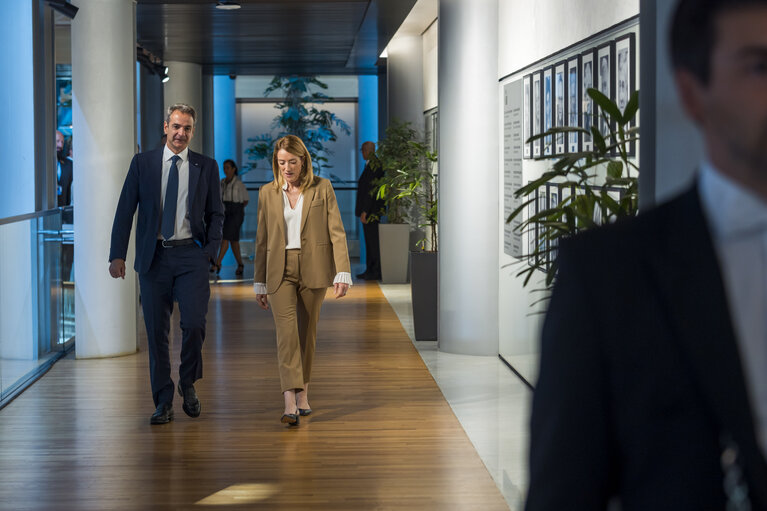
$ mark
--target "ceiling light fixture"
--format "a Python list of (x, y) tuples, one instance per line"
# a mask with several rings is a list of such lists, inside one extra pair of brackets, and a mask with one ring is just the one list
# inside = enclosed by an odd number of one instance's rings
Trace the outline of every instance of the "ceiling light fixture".
[(238, 1), (234, 0), (217, 0), (216, 5), (216, 9), (227, 10), (234, 10), (242, 8)]

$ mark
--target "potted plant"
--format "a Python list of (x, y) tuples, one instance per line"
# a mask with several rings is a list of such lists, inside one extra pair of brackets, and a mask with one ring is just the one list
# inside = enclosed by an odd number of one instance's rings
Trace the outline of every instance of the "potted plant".
[[(315, 175), (323, 176), (323, 171), (329, 168), (327, 155), (329, 151), (325, 146), (326, 142), (338, 140), (334, 127), (347, 134), (352, 133), (348, 124), (332, 112), (316, 107), (332, 99), (323, 93), (310, 90), (314, 88), (327, 89), (328, 85), (312, 76), (275, 76), (263, 94), (267, 96), (279, 90), (285, 98), (274, 106), (281, 111), (274, 119), (272, 127), (278, 131), (274, 134), (267, 133), (247, 139), (253, 144), (245, 151), (249, 156), (249, 162), (246, 166), (247, 171), (255, 169), (259, 161), (265, 159), (269, 170), (271, 170), (271, 159), (274, 143), (278, 139), (289, 134), (297, 136), (304, 142), (311, 157)], [(334, 179), (332, 174), (327, 175)]]
[[(553, 141), (557, 135), (574, 133), (590, 136), (594, 142), (592, 150), (557, 156), (543, 156), (539, 160), (556, 160), (551, 169), (515, 192), (516, 197), (526, 197), (525, 201), (508, 216), (507, 223), (518, 217), (538, 200), (540, 188), (549, 185), (568, 192), (566, 198), (563, 192), (557, 204), (547, 204), (520, 222), (516, 229), (520, 232), (535, 237), (535, 241), (526, 245), (532, 249), (521, 257), (520, 263), (525, 265), (516, 275), (524, 278), (523, 286), (527, 285), (537, 271), (545, 274), (544, 300), (548, 299), (557, 273), (557, 246), (560, 239), (571, 236), (601, 224), (614, 222), (621, 218), (635, 216), (638, 211), (638, 180), (639, 168), (632, 155), (635, 151), (639, 140), (639, 128), (636, 122), (639, 105), (638, 91), (634, 92), (622, 112), (615, 102), (596, 89), (588, 89), (587, 93), (599, 108), (602, 123), (593, 122), (589, 131), (580, 127), (557, 127), (532, 137), (528, 141), (538, 140), (546, 137)], [(598, 123), (607, 128), (605, 133), (599, 132)]]
[[(437, 188), (437, 176), (434, 167), (438, 157), (409, 124), (394, 121), (387, 129), (385, 139), (380, 141), (376, 154), (378, 163), (382, 166), (384, 173), (378, 184), (377, 197), (385, 202), (389, 224), (379, 224), (383, 282), (388, 282), (387, 270), (391, 271), (393, 258), (398, 258), (398, 281), (404, 282), (407, 275), (407, 259), (410, 252), (411, 286), (414, 317), (415, 336), (417, 340), (428, 340), (437, 338), (437, 266), (438, 256), (437, 209), (438, 205)], [(410, 251), (409, 242), (410, 227), (425, 228), (425, 237), (416, 243), (416, 250)], [(397, 233), (399, 246), (395, 248), (392, 233), (396, 229), (400, 229)]]

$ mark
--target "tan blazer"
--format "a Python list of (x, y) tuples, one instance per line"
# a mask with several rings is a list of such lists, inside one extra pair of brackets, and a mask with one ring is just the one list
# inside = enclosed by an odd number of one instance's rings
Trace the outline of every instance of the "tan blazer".
[[(314, 176), (314, 182), (304, 190), (301, 224), (301, 280), (308, 288), (322, 288), (331, 286), (337, 272), (351, 272), (345, 233), (334, 191), (330, 182), (326, 179)], [(258, 221), (256, 245), (254, 282), (266, 282), (267, 294), (273, 294), (280, 285), (284, 273), (286, 240), (285, 225), (283, 210), (284, 206), (282, 191), (273, 182), (261, 186), (258, 199)]]

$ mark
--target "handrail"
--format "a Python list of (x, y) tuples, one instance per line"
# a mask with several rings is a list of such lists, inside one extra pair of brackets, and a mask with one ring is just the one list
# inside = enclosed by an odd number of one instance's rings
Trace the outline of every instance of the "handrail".
[(0, 219), (0, 225), (4, 225), (8, 224), (36, 218), (40, 218), (54, 215), (60, 212), (63, 208), (58, 207), (53, 209), (25, 214), (9, 217), (4, 218)]

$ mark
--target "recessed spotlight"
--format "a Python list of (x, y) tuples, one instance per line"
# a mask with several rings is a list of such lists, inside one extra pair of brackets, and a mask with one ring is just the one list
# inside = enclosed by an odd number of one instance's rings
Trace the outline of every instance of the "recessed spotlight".
[(217, 0), (216, 5), (216, 9), (227, 10), (233, 10), (240, 9), (241, 7), (238, 1), (234, 0)]

